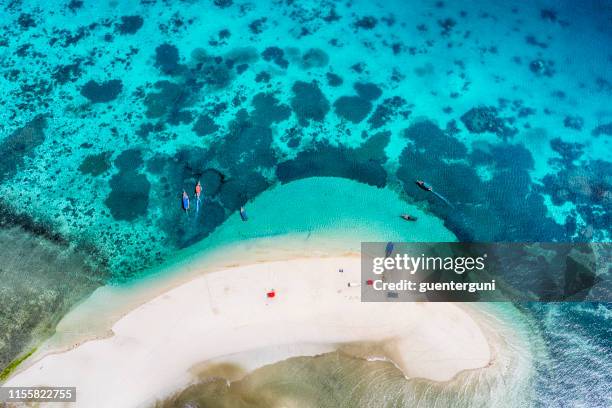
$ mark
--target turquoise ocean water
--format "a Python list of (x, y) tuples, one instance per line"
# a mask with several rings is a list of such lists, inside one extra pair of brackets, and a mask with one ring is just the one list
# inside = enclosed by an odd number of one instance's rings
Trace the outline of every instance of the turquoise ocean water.
[[(69, 308), (101, 284), (128, 284), (181, 250), (207, 239), (211, 246), (261, 236), (331, 232), (359, 240), (368, 235), (396, 240), (531, 241), (609, 241), (611, 232), (612, 38), (612, 3), (605, 1), (462, 1), (279, 1), (199, 0), (173, 1), (7, 0), (0, 3), (0, 64), (2, 99), (0, 114), (0, 237), (11, 250), (0, 253), (0, 357), (0, 368), (32, 349)], [(536, 371), (527, 403), (537, 406), (607, 406), (611, 405), (610, 304), (516, 305), (531, 334), (541, 340), (534, 349)], [(393, 213), (403, 205), (420, 217), (418, 231), (409, 231)], [(354, 188), (335, 179), (292, 187), (291, 182), (312, 177), (340, 177), (361, 184)], [(452, 203), (453, 207), (415, 187), (414, 179), (424, 179)], [(237, 210), (245, 204), (254, 225), (250, 231), (238, 222)], [(280, 185), (298, 189), (299, 202), (274, 193)], [(205, 190), (197, 212), (192, 189), (199, 179)], [(181, 210), (181, 191), (191, 194), (190, 212)], [(264, 211), (280, 199), (288, 210)], [(333, 204), (317, 198), (339, 194)]]

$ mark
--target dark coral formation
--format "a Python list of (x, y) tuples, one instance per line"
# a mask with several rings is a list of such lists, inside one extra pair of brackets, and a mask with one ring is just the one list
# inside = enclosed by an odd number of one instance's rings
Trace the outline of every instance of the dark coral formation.
[(378, 99), (382, 95), (382, 91), (376, 84), (370, 83), (365, 83), (359, 82), (354, 84), (354, 88), (360, 97), (369, 100), (373, 100)]
[(313, 48), (306, 51), (302, 56), (301, 61), (302, 67), (306, 69), (313, 68), (323, 67), (327, 65), (329, 61), (329, 57), (326, 52), (317, 48)]
[[(426, 121), (412, 125), (404, 135), (413, 142), (403, 150), (397, 175), (407, 193), (418, 199), (427, 200), (432, 210), (445, 221), (445, 225), (464, 241), (547, 241), (564, 238), (564, 229), (548, 217), (542, 196), (533, 190), (529, 172), (533, 165), (533, 160), (529, 152), (520, 145), (503, 144), (483, 146), (469, 154), (464, 145), (452, 136), (447, 135), (434, 124)], [(439, 193), (446, 197), (456, 208), (451, 207), (434, 195), (415, 188), (414, 180), (426, 180)], [(491, 174), (482, 179), (477, 171), (478, 167), (487, 168)], [(532, 222), (537, 219), (537, 226)]]
[(155, 51), (155, 65), (160, 69), (162, 73), (170, 75), (175, 75), (179, 73), (181, 67), (179, 63), (179, 52), (176, 46), (171, 44), (165, 43), (158, 46)]
[(150, 93), (144, 98), (144, 103), (147, 108), (146, 112), (147, 118), (159, 118), (172, 113), (180, 111), (189, 105), (190, 92), (187, 88), (176, 83), (168, 81), (159, 81), (153, 86), (159, 91)]
[(260, 174), (256, 172), (242, 174), (234, 178), (230, 178), (222, 184), (219, 193), (219, 199), (225, 208), (232, 212), (234, 212), (240, 208), (240, 206), (245, 204), (251, 199), (255, 197), (270, 187), (271, 184)]
[(329, 72), (325, 74), (328, 82), (328, 86), (337, 87), (343, 84), (343, 80), (339, 75)]
[(83, 0), (69, 0), (71, 1), (67, 4), (67, 8), (74, 13), (78, 12), (76, 11), (82, 8), (83, 4)]
[(555, 10), (551, 9), (541, 9), (540, 12), (540, 16), (542, 20), (544, 20), (552, 22), (556, 22), (557, 20), (557, 13)]
[(64, 84), (68, 82), (74, 82), (79, 79), (82, 73), (81, 62), (83, 61), (80, 59), (76, 59), (73, 63), (64, 65), (60, 65), (56, 67), (51, 77), (59, 84)]
[(525, 37), (525, 40), (527, 44), (531, 45), (545, 49), (546, 48), (548, 48), (548, 44), (546, 42), (540, 41), (533, 35), (529, 35)]
[(266, 27), (266, 23), (267, 19), (266, 17), (262, 17), (253, 21), (249, 24), (249, 28), (252, 33), (255, 34), (259, 34), (263, 32)]
[(595, 128), (591, 132), (593, 136), (598, 136), (603, 135), (612, 136), (612, 122), (608, 123), (599, 125)]
[(272, 46), (265, 49), (262, 53), (262, 57), (267, 61), (272, 61), (277, 65), (282, 68), (287, 68), (289, 63), (284, 57), (284, 51), (278, 47)]
[(25, 158), (29, 156), (33, 156), (34, 149), (43, 143), (45, 139), (45, 135), (44, 131), (47, 126), (47, 121), (43, 115), (38, 115), (24, 126), (18, 129), (3, 140), (0, 141), (0, 156), (3, 160), (0, 160), (0, 181), (13, 176), (18, 169), (23, 166)]
[(380, 104), (377, 107), (368, 120), (371, 129), (377, 129), (381, 127), (398, 115), (400, 115), (405, 119), (407, 119), (411, 112), (408, 110), (400, 110), (407, 104), (406, 100), (398, 96), (394, 96), (394, 97), (386, 99)]
[(354, 123), (358, 123), (365, 119), (372, 109), (372, 105), (370, 101), (358, 96), (342, 96), (335, 101), (334, 104), (335, 113), (340, 117)]
[(583, 153), (584, 145), (579, 143), (575, 143), (565, 142), (559, 138), (555, 138), (550, 141), (551, 148), (555, 151), (561, 156), (561, 160), (551, 160), (551, 164), (555, 164), (560, 161), (563, 166), (571, 165), (573, 162), (581, 157)]
[(193, 61), (185, 75), (185, 83), (191, 87), (194, 92), (206, 86), (212, 90), (218, 90), (223, 89), (230, 85), (235, 76), (233, 72), (234, 69), (239, 74), (247, 70), (250, 64), (256, 61), (259, 57), (255, 48), (249, 47), (242, 47), (231, 50), (223, 57), (208, 54), (204, 49), (197, 49), (192, 52)]
[(129, 149), (120, 153), (116, 158), (114, 162), (115, 166), (121, 171), (126, 172), (130, 171), (134, 171), (140, 168), (144, 164), (141, 151), (137, 149)]
[(461, 120), (469, 131), (473, 133), (479, 133), (490, 132), (495, 134), (505, 140), (513, 136), (517, 133), (516, 129), (508, 125), (508, 120), (498, 116), (498, 110), (494, 107), (476, 107), (471, 109), (461, 116)]
[(233, 0), (213, 0), (213, 4), (218, 7), (221, 8), (226, 8), (231, 6), (232, 4), (233, 6)]
[(99, 83), (93, 80), (88, 81), (81, 89), (81, 95), (87, 98), (93, 103), (106, 103), (115, 100), (121, 92), (123, 88), (122, 80), (114, 79)]
[[(543, 185), (542, 192), (550, 195), (552, 202), (556, 205), (562, 205), (568, 202), (574, 204), (577, 213), (587, 227), (581, 231), (577, 231), (577, 240), (605, 240), (602, 231), (612, 232), (612, 184), (612, 163), (600, 160), (589, 161), (579, 160), (582, 156), (584, 146), (580, 144), (564, 142), (557, 138), (551, 141), (551, 146), (562, 158), (558, 160), (552, 160), (551, 164), (559, 169), (556, 173), (546, 175), (542, 181)], [(571, 221), (575, 224), (576, 214)]]
[(128, 34), (135, 34), (143, 25), (144, 21), (142, 17), (138, 15), (131, 16), (121, 16), (121, 23), (118, 23), (116, 27), (118, 32), (123, 35)]
[(201, 114), (198, 118), (194, 124), (192, 130), (199, 136), (206, 136), (215, 133), (220, 127), (216, 124), (211, 116), (207, 114)]
[(554, 65), (554, 61), (550, 60), (537, 59), (529, 63), (529, 67), (530, 71), (534, 73), (535, 75), (540, 76), (550, 77), (554, 76), (555, 72)]
[(36, 26), (36, 22), (31, 14), (27, 13), (21, 13), (17, 20), (18, 25), (20, 26), (23, 31), (27, 30), (30, 28), (35, 28)]
[(252, 115), (254, 121), (259, 124), (266, 126), (283, 121), (289, 118), (291, 114), (291, 109), (288, 105), (282, 104), (273, 94), (259, 93), (253, 97), (252, 104), (255, 109)]
[(563, 123), (564, 127), (580, 131), (583, 128), (584, 124), (584, 119), (578, 116), (573, 116), (567, 115), (564, 119)]
[(309, 83), (301, 81), (298, 81), (293, 84), (292, 90), (294, 95), (291, 101), (291, 107), (296, 114), (302, 126), (307, 126), (310, 121), (320, 122), (324, 119), (330, 108), (329, 102), (321, 91), (318, 85), (314, 82)]
[(217, 159), (222, 166), (228, 169), (232, 169), (234, 174), (243, 174), (257, 167), (272, 167), (276, 162), (275, 154), (271, 147), (273, 139), (271, 129), (264, 124), (254, 121), (244, 109), (237, 113), (236, 117), (230, 124), (229, 132), (224, 138), (222, 144), (215, 145), (214, 152)]
[(289, 160), (278, 164), (276, 172), (278, 179), (284, 183), (298, 179), (317, 176), (332, 177), (342, 177), (351, 179), (377, 187), (385, 187), (387, 180), (387, 174), (383, 166), (386, 159), (384, 149), (389, 140), (389, 133), (381, 133), (372, 137), (361, 146), (355, 149), (342, 146), (335, 147), (325, 142), (317, 143), (313, 148), (300, 152), (295, 159)]
[(442, 28), (441, 35), (444, 36), (449, 36), (451, 32), (456, 25), (457, 24), (456, 20), (455, 20), (451, 18), (446, 18), (444, 19), (438, 20), (438, 25)]
[(117, 220), (131, 221), (147, 213), (147, 208), (149, 204), (149, 192), (151, 188), (151, 184), (145, 175), (138, 172), (144, 163), (142, 157), (140, 150), (134, 149), (130, 149), (122, 152), (115, 160), (115, 166), (119, 169), (119, 173), (113, 176), (110, 181), (111, 192), (104, 202), (110, 210), (112, 216)]
[(104, 202), (114, 219), (119, 220), (131, 221), (146, 214), (149, 201), (150, 183), (145, 175), (129, 169), (121, 172), (112, 177), (109, 184), (111, 188), (111, 192)]
[(98, 176), (104, 173), (110, 169), (110, 160), (109, 162), (110, 152), (102, 152), (102, 153), (90, 155), (86, 156), (79, 167), (79, 171), (84, 174), (88, 174), (94, 176)]
[(376, 17), (370, 16), (364, 16), (355, 21), (354, 26), (355, 28), (360, 29), (370, 30), (376, 27), (378, 20)]

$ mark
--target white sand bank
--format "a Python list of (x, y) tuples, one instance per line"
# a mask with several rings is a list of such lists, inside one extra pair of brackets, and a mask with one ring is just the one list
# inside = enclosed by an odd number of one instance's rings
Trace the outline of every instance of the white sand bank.
[[(271, 262), (233, 268), (200, 276), (132, 310), (113, 326), (114, 336), (84, 343), (66, 352), (46, 356), (8, 381), (8, 386), (60, 385), (77, 387), (77, 407), (124, 407), (145, 406), (194, 380), (194, 366), (207, 361), (238, 363), (248, 370), (295, 355), (310, 355), (331, 350), (343, 343), (385, 341), (385, 353), (410, 377), (422, 377), (440, 381), (448, 380), (463, 370), (487, 366), (491, 359), (491, 349), (473, 314), (453, 304), (381, 303), (360, 303), (360, 287), (348, 287), (347, 282), (360, 280), (360, 259), (356, 255), (334, 258), (313, 258)], [(266, 292), (273, 288), (278, 295), (273, 299), (266, 298)]]
[[(38, 347), (36, 353), (23, 364), (23, 368), (52, 352), (63, 351), (88, 339), (106, 337), (115, 323), (129, 312), (167, 291), (189, 281), (202, 274), (244, 265), (309, 257), (316, 258), (339, 256), (360, 251), (362, 241), (412, 241), (421, 242), (438, 241), (443, 242), (456, 241), (456, 237), (445, 228), (441, 220), (402, 200), (397, 193), (388, 189), (379, 189), (347, 179), (328, 177), (314, 177), (280, 185), (264, 192), (247, 205), (250, 222), (244, 223), (236, 212), (209, 236), (196, 244), (177, 253), (165, 263), (147, 271), (147, 277), (119, 286), (106, 286), (99, 288), (87, 299), (68, 313), (59, 323), (53, 336)], [(408, 213), (418, 217), (418, 222), (406, 222), (398, 216), (403, 213)]]

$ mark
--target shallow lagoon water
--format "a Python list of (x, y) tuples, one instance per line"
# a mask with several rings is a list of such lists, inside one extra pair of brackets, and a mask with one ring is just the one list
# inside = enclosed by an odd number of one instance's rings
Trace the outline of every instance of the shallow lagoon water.
[[(610, 73), (609, 6), (602, 1), (516, 4), (505, 2), (383, 2), (255, 2), (90, 2), (59, 4), (47, 2), (9, 3), (1, 10), (5, 31), (1, 50), (6, 100), (0, 150), (12, 166), (2, 166), (0, 192), (9, 206), (49, 223), (68, 238), (93, 242), (111, 265), (116, 279), (124, 280), (207, 236), (241, 205), (277, 183), (312, 176), (348, 177), (377, 186), (390, 185), (431, 209), (461, 240), (609, 240), (610, 136), (612, 113), (606, 106), (612, 89)], [(204, 182), (203, 218), (195, 226), (184, 218), (179, 204), (182, 190), (192, 193), (197, 178)], [(459, 208), (458, 213), (413, 187), (415, 178), (424, 178)]]
[[(610, 240), (612, 112), (607, 105), (612, 93), (609, 1), (470, 2), (269, 1), (85, 2), (6, 2), (1, 8), (0, 67), (4, 97), (0, 128), (0, 196), (12, 213), (7, 226), (24, 216), (41, 232), (56, 234), (77, 245), (93, 247), (101, 265), (109, 266), (108, 282), (126, 285), (184, 249), (209, 241), (212, 247), (252, 237), (235, 212), (245, 202), (254, 225), (267, 219), (258, 217), (257, 197), (272, 199), (265, 192), (279, 184), (315, 176), (343, 177), (398, 192), (403, 199), (435, 217), (459, 240), (506, 241), (559, 240), (602, 241)], [(608, 305), (578, 306), (543, 305), (524, 312), (540, 321), (534, 328), (545, 340), (536, 385), (542, 402), (606, 405), (609, 377), (588, 375), (610, 367), (604, 339), (590, 334), (610, 327)], [(357, 220), (361, 240), (381, 218), (376, 201), (386, 197), (382, 191), (370, 195), (372, 213), (326, 220), (329, 225), (299, 224), (322, 210), (318, 192), (274, 215), (286, 228), (262, 228), (258, 236), (332, 229), (340, 236), (354, 234)], [(179, 197), (183, 189), (191, 193), (197, 178), (204, 183), (203, 217), (181, 212)], [(424, 178), (455, 205), (456, 211), (412, 185), (415, 178)], [(582, 364), (562, 345), (573, 344), (590, 360), (587, 371), (575, 373)], [(399, 229), (383, 227), (371, 235), (397, 239)], [(401, 212), (399, 203), (383, 216), (400, 229), (391, 212)], [(355, 210), (351, 205), (333, 211)]]

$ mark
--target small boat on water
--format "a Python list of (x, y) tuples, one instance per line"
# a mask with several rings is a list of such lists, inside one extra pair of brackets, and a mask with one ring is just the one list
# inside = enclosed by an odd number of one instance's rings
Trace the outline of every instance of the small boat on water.
[(242, 221), (248, 221), (248, 216), (244, 207), (242, 205), (240, 208), (240, 214)]
[(417, 217), (412, 216), (408, 214), (402, 214), (400, 217), (405, 220), (408, 221), (417, 221)]
[(427, 184), (424, 181), (420, 180), (415, 181), (415, 182), (418, 187), (425, 191), (429, 191), (430, 192), (432, 191), (432, 187)]
[(416, 180), (415, 182), (418, 187), (425, 191), (430, 192), (439, 198), (452, 208), (454, 208), (453, 204), (446, 198), (440, 194), (434, 191), (433, 191), (432, 187), (421, 180)]
[(390, 257), (394, 249), (394, 245), (393, 242), (388, 242), (385, 249), (385, 257)]
[(190, 204), (189, 202), (189, 198), (188, 194), (184, 191), (183, 190), (182, 201), (182, 206), (183, 210), (187, 212), (189, 209)]

